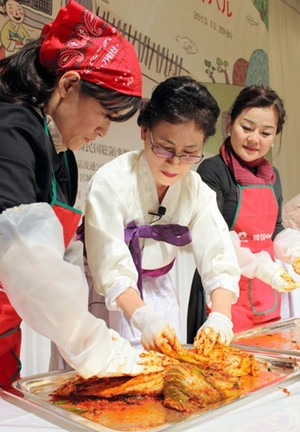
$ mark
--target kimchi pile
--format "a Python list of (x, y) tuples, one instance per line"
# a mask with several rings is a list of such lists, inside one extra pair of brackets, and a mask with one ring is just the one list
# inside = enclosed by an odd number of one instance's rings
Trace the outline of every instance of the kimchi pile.
[(254, 356), (235, 347), (217, 344), (209, 355), (200, 354), (193, 349), (188, 349), (177, 343), (175, 347), (165, 346), (164, 355), (153, 351), (143, 353), (149, 365), (148, 372), (137, 376), (125, 376), (105, 378), (93, 377), (86, 379), (76, 375), (69, 379), (51, 395), (51, 401), (88, 418), (95, 420), (102, 410), (117, 406), (119, 411), (121, 405), (142, 404), (144, 400), (151, 400), (164, 406), (185, 413), (192, 413), (202, 408), (229, 398), (237, 398), (246, 391), (243, 377), (260, 375), (259, 369)]

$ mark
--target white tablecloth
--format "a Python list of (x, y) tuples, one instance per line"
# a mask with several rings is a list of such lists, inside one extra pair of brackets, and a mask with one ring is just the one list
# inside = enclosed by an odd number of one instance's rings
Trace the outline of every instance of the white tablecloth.
[[(253, 396), (246, 397), (241, 401), (227, 406), (225, 412), (223, 408), (216, 410), (214, 415), (199, 417), (185, 424), (175, 426), (169, 429), (173, 431), (196, 432), (255, 432), (259, 431), (270, 432), (300, 432), (300, 377), (278, 385), (282, 386), (290, 392), (290, 396), (281, 389), (275, 386), (268, 390), (264, 390), (261, 395), (253, 399)], [(42, 432), (73, 431), (72, 432), (85, 430), (80, 426), (73, 426), (65, 423), (62, 427), (59, 419), (50, 419), (45, 415), (41, 414), (37, 415), (35, 408), (27, 402), (20, 402), (7, 397), (6, 393), (0, 396), (0, 432), (31, 432), (35, 431)]]

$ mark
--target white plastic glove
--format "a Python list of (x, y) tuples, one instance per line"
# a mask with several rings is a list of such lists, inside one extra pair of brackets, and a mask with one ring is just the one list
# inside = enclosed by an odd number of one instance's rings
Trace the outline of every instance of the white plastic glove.
[(231, 341), (233, 337), (233, 325), (231, 320), (225, 315), (221, 313), (217, 312), (211, 312), (205, 322), (200, 328), (197, 333), (194, 342), (194, 347), (196, 351), (205, 355), (208, 355), (213, 348), (216, 342), (222, 343), (228, 345)]
[(292, 246), (287, 249), (286, 256), (289, 257), (288, 261), (287, 261), (292, 267), (295, 273), (300, 274), (300, 245), (295, 245), (293, 246)]
[(161, 351), (161, 344), (167, 340), (171, 345), (175, 343), (176, 336), (175, 332), (169, 325), (166, 321), (164, 321), (160, 315), (156, 313), (154, 309), (151, 306), (145, 305), (136, 309), (131, 318), (133, 325), (142, 332), (141, 340), (142, 344), (146, 350), (150, 350)]
[(270, 285), (274, 289), (279, 292), (288, 292), (300, 287), (300, 283), (295, 281), (282, 266), (278, 263), (273, 261), (268, 254), (268, 258), (264, 257), (258, 265), (254, 275), (257, 278)]
[[(110, 328), (108, 331), (111, 337), (111, 342), (105, 365), (102, 366), (100, 371), (94, 374), (99, 377), (116, 377), (126, 375), (133, 376), (158, 372), (163, 371), (166, 366), (172, 363), (172, 359), (169, 358), (160, 353), (152, 351), (146, 351), (138, 350), (132, 347), (128, 340), (121, 337), (117, 332)], [(107, 350), (107, 346), (103, 346), (103, 351)], [(59, 349), (62, 355), (64, 354), (63, 349)], [(100, 367), (103, 362), (99, 362), (98, 364)]]
[(288, 263), (291, 264), (292, 267), (295, 273), (300, 274), (300, 246), (299, 244), (295, 244), (287, 249), (286, 256), (289, 257)]
[(292, 263), (292, 267), (295, 273), (300, 274), (300, 255), (299, 255), (293, 259)]
[(280, 266), (278, 270), (275, 272), (273, 276), (270, 284), (272, 288), (279, 292), (288, 292), (300, 287), (300, 281), (297, 281), (285, 271), (283, 267)]
[(107, 377), (111, 376), (130, 375), (137, 375), (143, 372), (143, 367), (141, 364), (142, 362), (140, 356), (142, 352), (141, 350), (138, 350), (132, 347), (129, 341), (121, 337), (117, 332), (110, 328), (109, 331), (112, 341), (110, 349), (110, 354), (108, 358), (105, 367), (103, 367), (101, 371), (96, 374), (100, 377), (103, 376)]
[(230, 233), (235, 249), (242, 275), (251, 279), (255, 277), (272, 286), (276, 290), (282, 292), (291, 291), (299, 286), (295, 280), (290, 276), (278, 262), (273, 261), (269, 253), (265, 251), (262, 251), (254, 254), (249, 248), (240, 246), (240, 241), (236, 232), (232, 231)]
[(300, 274), (300, 231), (290, 228), (286, 228), (280, 233), (276, 237), (274, 241), (274, 250), (275, 258), (285, 263), (292, 265), (295, 272)]

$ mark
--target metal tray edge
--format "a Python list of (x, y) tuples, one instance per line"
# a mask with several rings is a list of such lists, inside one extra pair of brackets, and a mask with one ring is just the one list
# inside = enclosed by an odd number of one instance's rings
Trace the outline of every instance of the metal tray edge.
[[(175, 432), (185, 430), (189, 426), (203, 423), (217, 414), (221, 414), (252, 401), (257, 397), (260, 397), (272, 391), (278, 384), (291, 382), (300, 375), (300, 358), (297, 357), (284, 355), (280, 353), (256, 352), (251, 348), (249, 351), (254, 353), (259, 361), (277, 361), (280, 363), (285, 362), (291, 364), (294, 360), (298, 366), (288, 375), (281, 377), (267, 386), (262, 386), (254, 391), (250, 391), (231, 401), (215, 408), (204, 412), (186, 417), (181, 420), (172, 423), (168, 423), (151, 429), (147, 429), (147, 432), (170, 431)], [(73, 413), (65, 411), (62, 408), (54, 407), (50, 410), (48, 409), (49, 403), (44, 400), (38, 400), (37, 396), (27, 393), (23, 387), (26, 383), (55, 375), (55, 373), (45, 373), (39, 375), (23, 378), (15, 382), (12, 389), (6, 391), (2, 389), (2, 392), (14, 402), (25, 403), (26, 408), (49, 421), (61, 427), (65, 427), (62, 423), (76, 427), (76, 430), (107, 432), (124, 432), (124, 430), (113, 429), (103, 425), (81, 417)], [(68, 371), (66, 375), (71, 374)], [(73, 431), (75, 429), (66, 429)], [(137, 430), (134, 432), (143, 432)]]

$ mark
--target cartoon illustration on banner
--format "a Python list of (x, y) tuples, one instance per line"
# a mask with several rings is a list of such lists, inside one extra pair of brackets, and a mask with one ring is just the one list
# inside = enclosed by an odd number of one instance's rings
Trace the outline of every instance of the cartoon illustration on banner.
[[(78, 0), (78, 2), (91, 10), (119, 29), (134, 46), (140, 61), (143, 77), (143, 88), (144, 98), (148, 97), (155, 86), (169, 76), (190, 75), (203, 82), (218, 101), (222, 113), (218, 121), (217, 132), (206, 144), (205, 153), (207, 157), (216, 152), (225, 132), (227, 113), (230, 103), (243, 86), (253, 84), (269, 84), (268, 42), (268, 0), (186, 0), (164, 0), (163, 4), (157, 0), (150, 2), (146, 0)], [(38, 37), (44, 24), (52, 20), (60, 7), (66, 4), (66, 0), (0, 0), (0, 58), (9, 56), (29, 41)], [(79, 168), (79, 183), (78, 206), (83, 209), (86, 184), (99, 167), (116, 156), (140, 146), (140, 140), (136, 117), (123, 125), (113, 124), (108, 136), (85, 145), (76, 155)]]

